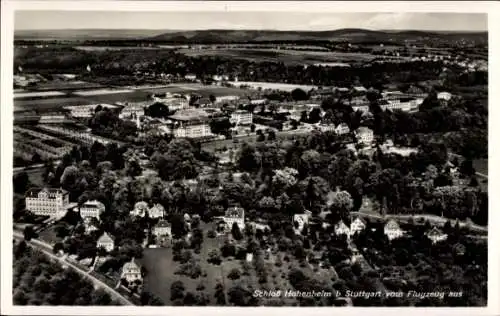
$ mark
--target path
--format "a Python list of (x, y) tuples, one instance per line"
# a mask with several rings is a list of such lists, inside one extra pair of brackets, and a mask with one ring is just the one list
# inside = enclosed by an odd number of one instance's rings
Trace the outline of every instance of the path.
[[(94, 287), (98, 287), (103, 289), (114, 299), (118, 301), (123, 305), (134, 305), (133, 303), (109, 286), (108, 285), (89, 274), (90, 271), (86, 271), (67, 261), (55, 255), (46, 249), (52, 249), (52, 247), (46, 243), (36, 239), (32, 239), (32, 240), (26, 243), (36, 248), (52, 259), (55, 260), (64, 266), (68, 266), (72, 268), (79, 274), (83, 277), (89, 279), (94, 285)], [(17, 232), (13, 232), (13, 237), (19, 239), (24, 240), (23, 234)]]

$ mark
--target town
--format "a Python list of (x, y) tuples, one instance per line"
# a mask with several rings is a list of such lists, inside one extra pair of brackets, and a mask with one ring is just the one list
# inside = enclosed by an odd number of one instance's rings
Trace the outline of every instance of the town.
[[(429, 33), (425, 37), (387, 34), (381, 42), (363, 43), (348, 40), (305, 43), (172, 43), (165, 38), (121, 44), (95, 40), (83, 43), (19, 40), (15, 45), (14, 76), (14, 303), (26, 305), (322, 306), (483, 306), (487, 305), (488, 221), (488, 104), (487, 33), (472, 40)], [(406, 292), (463, 292), (463, 296), (338, 295), (361, 291), (377, 293)], [(81, 288), (60, 288), (39, 266), (48, 266), (53, 272), (82, 284)], [(255, 293), (319, 293), (323, 295), (255, 295)]]

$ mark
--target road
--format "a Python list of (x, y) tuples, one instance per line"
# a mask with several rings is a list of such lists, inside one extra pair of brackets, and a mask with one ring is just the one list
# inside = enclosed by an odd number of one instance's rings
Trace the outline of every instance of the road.
[[(104, 289), (113, 299), (118, 301), (123, 305), (135, 305), (122, 295), (106, 284), (89, 274), (89, 272), (85, 271), (73, 264), (55, 255), (51, 251), (52, 247), (48, 244), (39, 240), (32, 239), (28, 244), (36, 248), (52, 259), (55, 260), (64, 266), (68, 266), (72, 268), (79, 274), (83, 277), (89, 279), (93, 283), (94, 287), (98, 287)], [(23, 234), (16, 232), (13, 233), (14, 238), (23, 240), (24, 238)]]

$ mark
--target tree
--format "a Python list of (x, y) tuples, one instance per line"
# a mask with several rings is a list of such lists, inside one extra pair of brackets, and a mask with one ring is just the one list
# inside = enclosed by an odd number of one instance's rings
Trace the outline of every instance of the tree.
[(321, 110), (318, 108), (314, 108), (309, 114), (309, 118), (308, 122), (312, 124), (318, 123), (321, 119)]
[(218, 265), (222, 262), (220, 250), (218, 249), (212, 249), (208, 254), (207, 262), (217, 265)]
[(346, 215), (352, 210), (353, 206), (353, 200), (350, 194), (346, 191), (337, 191), (332, 194), (330, 200), (332, 213), (336, 213), (337, 214), (336, 219), (345, 218)]
[(15, 174), (13, 178), (13, 188), (15, 193), (19, 193), (24, 194), (30, 185), (30, 182), (28, 174), (24, 171), (22, 171), (22, 172)]
[(211, 94), (210, 93), (209, 98), (210, 102), (213, 103), (217, 100), (216, 99), (215, 95)]
[(233, 238), (237, 240), (241, 240), (243, 238), (243, 234), (241, 232), (240, 228), (237, 223), (233, 223), (233, 227), (231, 229), (231, 235), (233, 235)]
[(178, 299), (183, 299), (184, 297), (185, 286), (184, 285), (182, 281), (174, 281), (171, 285), (171, 301), (174, 301)]
[(170, 114), (168, 106), (162, 103), (158, 102), (157, 102), (146, 108), (145, 114), (148, 115), (146, 116), (161, 118), (167, 118)]
[(26, 226), (23, 232), (24, 238), (24, 240), (29, 241), (33, 238), (34, 238), (38, 237), (33, 228), (33, 226), (29, 225), (30, 226)]
[(298, 101), (308, 100), (309, 98), (308, 94), (303, 90), (299, 88), (297, 88), (291, 91), (291, 95), (293, 99), (293, 100)]
[(270, 141), (276, 140), (276, 132), (274, 130), (270, 130), (269, 129), (268, 134), (267, 140)]
[(232, 279), (230, 280), (235, 280), (240, 278), (241, 273), (240, 272), (237, 268), (233, 268), (235, 269), (232, 269), (228, 275), (228, 278)]

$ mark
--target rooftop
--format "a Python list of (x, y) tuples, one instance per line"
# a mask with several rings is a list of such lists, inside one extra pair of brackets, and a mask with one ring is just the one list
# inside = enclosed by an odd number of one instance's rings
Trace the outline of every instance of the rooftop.
[(173, 115), (169, 117), (170, 119), (180, 121), (191, 121), (204, 120), (208, 119), (209, 114), (203, 110), (197, 109), (183, 109), (179, 110)]

